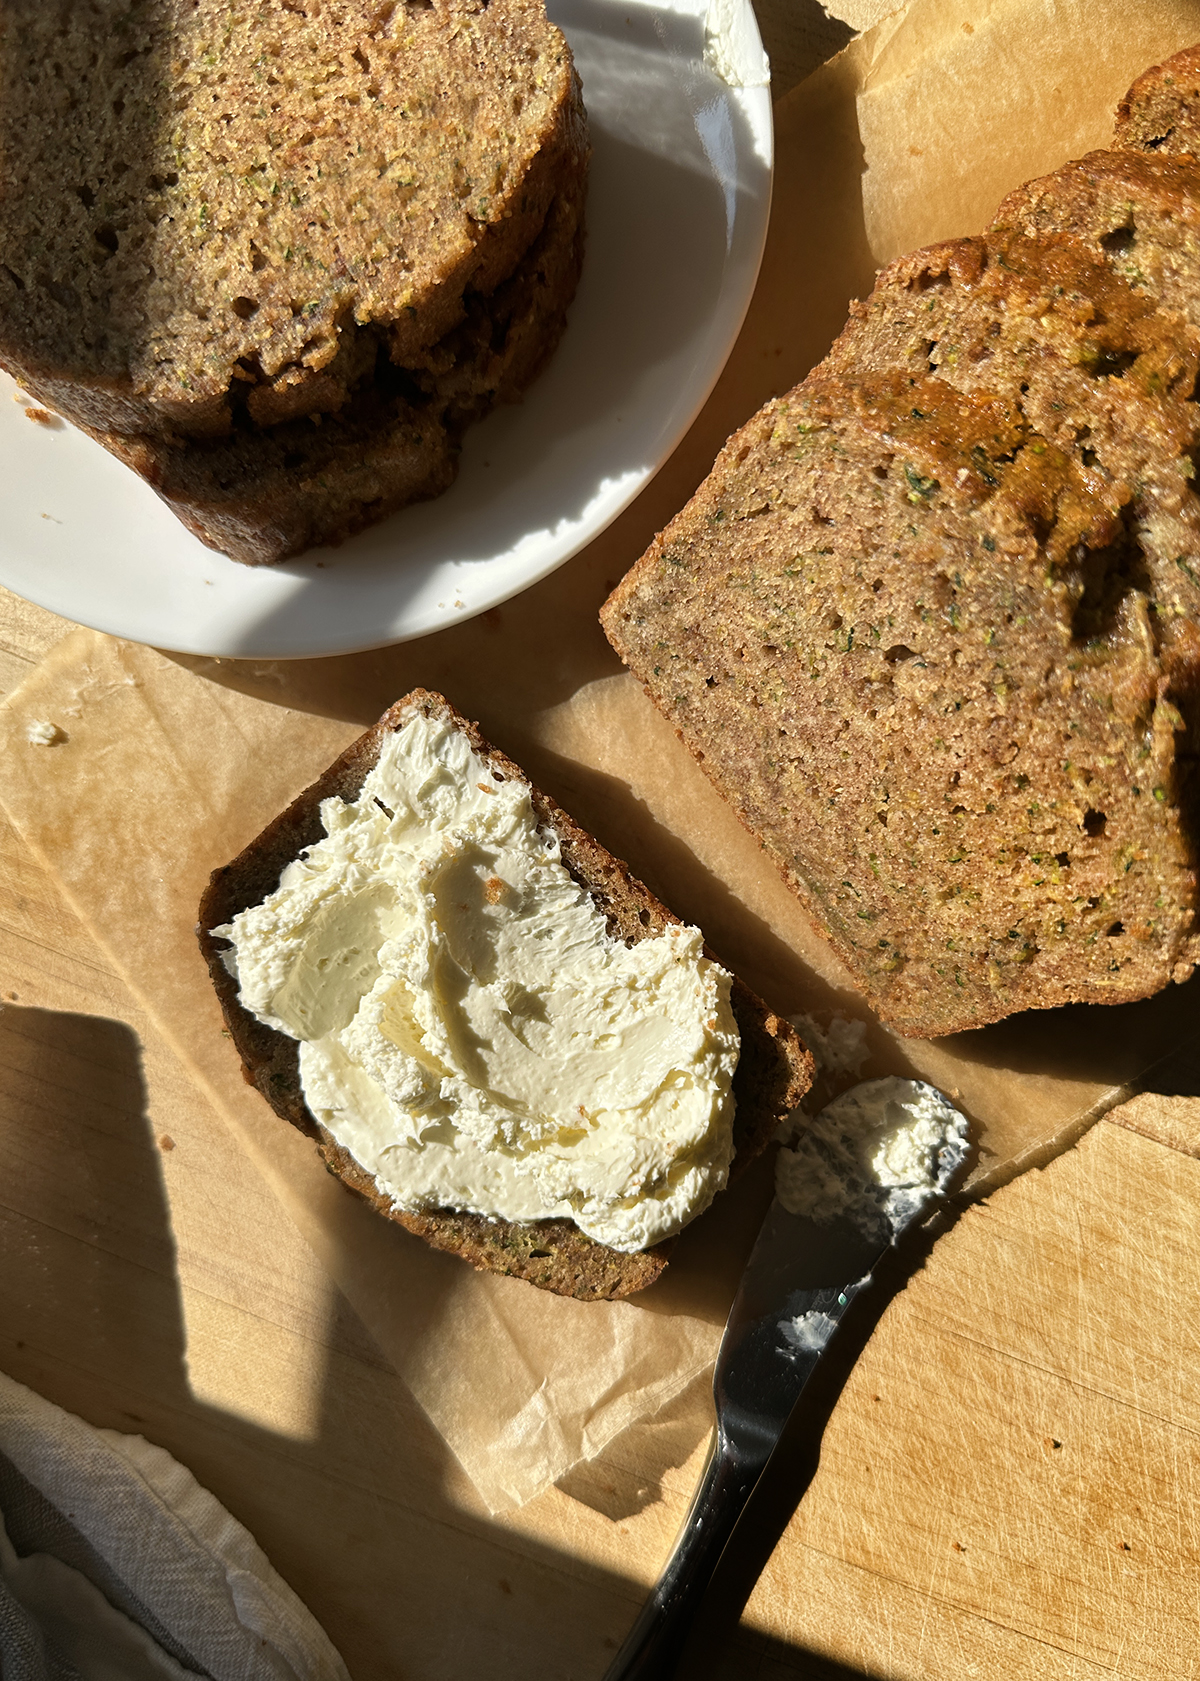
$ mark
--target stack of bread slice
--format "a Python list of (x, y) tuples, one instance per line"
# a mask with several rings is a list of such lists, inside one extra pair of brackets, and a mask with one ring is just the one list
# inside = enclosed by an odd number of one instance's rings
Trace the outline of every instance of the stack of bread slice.
[(732, 437), (705, 484), (614, 593), (602, 615), (611, 641), (776, 862), (878, 1011), (907, 1033), (925, 1036), (975, 1027), (1029, 1007), (1139, 999), (1190, 975), (1200, 954), (1197, 875), (1200, 859), (1200, 512), (1195, 479), (1200, 446), (1200, 48), (1142, 76), (1121, 104), (1115, 145), (1012, 193), (984, 235), (941, 243), (888, 266), (821, 366)]
[(537, 0), (269, 0), (242, 8), (213, 0), (2, 0), (0, 33), (0, 363), (32, 394), (73, 421), (143, 475), (198, 537), (242, 561), (264, 564), (345, 535), (452, 482), (465, 425), (526, 387), (557, 344), (580, 269), (588, 148), (580, 85), (566, 43)]

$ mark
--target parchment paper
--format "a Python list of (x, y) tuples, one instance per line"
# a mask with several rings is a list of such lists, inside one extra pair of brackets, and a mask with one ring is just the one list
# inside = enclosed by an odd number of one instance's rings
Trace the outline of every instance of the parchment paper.
[[(172, 658), (83, 631), (66, 639), (0, 711), (4, 803), (278, 1194), (493, 1509), (526, 1499), (683, 1389), (710, 1358), (769, 1179), (756, 1171), (686, 1233), (662, 1283), (626, 1304), (580, 1305), (467, 1269), (372, 1215), (323, 1172), (309, 1143), (280, 1123), (242, 1082), (193, 941), (194, 912), (203, 881), (391, 701), (419, 682), (442, 690), (679, 912), (702, 926), (720, 956), (785, 1013), (868, 1015), (849, 981), (758, 850), (609, 651), (595, 620), (602, 597), (699, 481), (728, 432), (769, 395), (791, 386), (823, 352), (880, 261), (924, 238), (978, 229), (1007, 188), (1106, 138), (1112, 102), (1140, 69), (1200, 36), (1200, 6), (1175, 0), (956, 0), (915, 0), (788, 96), (778, 109), (776, 194), (764, 273), (733, 360), (692, 433), (640, 501), (555, 577), (480, 619), (410, 645), (349, 658), (276, 664)], [(866, 1074), (916, 1072), (959, 1096), (979, 1143), (978, 1189), (1052, 1153), (1196, 1022), (1196, 983), (1140, 1005), (1033, 1013), (981, 1032), (932, 1043), (902, 1041), (871, 1021)], [(30, 720), (52, 721), (67, 738), (48, 748), (25, 740)]]
[(883, 19), (898, 10), (896, 0), (821, 0), (823, 10), (831, 17), (843, 22), (858, 32), (864, 32), (873, 27)]

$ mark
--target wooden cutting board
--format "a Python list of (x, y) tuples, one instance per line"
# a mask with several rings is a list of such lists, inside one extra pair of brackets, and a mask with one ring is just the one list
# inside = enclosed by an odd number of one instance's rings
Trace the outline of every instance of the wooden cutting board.
[[(250, 1528), (332, 1635), (357, 1681), (600, 1677), (662, 1562), (701, 1468), (709, 1410), (704, 1384), (520, 1512), (493, 1520), (345, 1304), (15, 835), (0, 835), (0, 1368), (98, 1424), (142, 1432), (180, 1457)], [(888, 1303), (840, 1392), (828, 1383), (815, 1414), (828, 1413), (815, 1476), (806, 1442), (793, 1442), (755, 1509), (738, 1558), (717, 1583), (683, 1677), (1072, 1677), (1195, 1677), (1200, 1463), (1200, 1106), (1141, 1099), (1122, 1125), (1104, 1120), (1067, 1154), (967, 1210)], [(19, 667), (37, 647), (12, 635), (7, 648)]]
[(1200, 1574), (1200, 1100), (1143, 1097), (1094, 1128), (1075, 1149), (968, 1211), (887, 1310), (845, 1387), (822, 1442), (820, 1469), (753, 1595), (746, 1621), (768, 1633), (786, 1672), (788, 1647), (822, 1652), (871, 1677), (1192, 1676), (1200, 1672), (1196, 1633)]

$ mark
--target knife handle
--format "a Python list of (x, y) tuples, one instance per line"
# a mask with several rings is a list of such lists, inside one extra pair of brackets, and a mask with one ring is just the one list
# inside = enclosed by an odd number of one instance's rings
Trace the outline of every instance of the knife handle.
[(764, 1461), (741, 1454), (718, 1426), (713, 1438), (706, 1467), (672, 1552), (654, 1590), (606, 1674), (603, 1681), (664, 1681), (674, 1673), (687, 1632), (745, 1503), (762, 1473)]

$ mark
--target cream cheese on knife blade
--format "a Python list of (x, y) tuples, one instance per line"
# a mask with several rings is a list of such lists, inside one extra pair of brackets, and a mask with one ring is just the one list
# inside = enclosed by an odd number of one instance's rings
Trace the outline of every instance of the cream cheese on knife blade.
[(854, 1221), (868, 1235), (887, 1241), (897, 1229), (904, 1227), (941, 1191), (966, 1154), (969, 1126), (964, 1116), (931, 1084), (898, 1077), (887, 1077), (855, 1085), (828, 1104), (812, 1119), (806, 1118), (793, 1147), (779, 1150), (776, 1165), (776, 1194), (787, 1211), (821, 1222), (844, 1216)]
[(728, 974), (704, 956), (699, 931), (676, 925), (631, 946), (609, 936), (603, 914), (562, 864), (556, 836), (535, 820), (526, 783), (496, 777), (458, 729), (417, 711), (388, 739), (357, 800), (321, 802), (326, 835), (284, 871), (277, 892), (214, 932), (233, 942), (227, 958), (247, 1010), (300, 1042), (300, 1077), (309, 1109), (400, 1208), (454, 1208), (516, 1221), (567, 1217), (593, 1238), (623, 1252), (644, 1248), (676, 1232), (723, 1188), (733, 1152), (731, 1083), (739, 1048)]
[[(857, 1084), (827, 1104), (815, 1117), (799, 1117), (801, 1129), (792, 1148), (780, 1148), (776, 1159), (775, 1188), (777, 1201), (787, 1212), (821, 1225), (840, 1219), (849, 1220), (870, 1242), (893, 1243), (942, 1196), (968, 1155), (969, 1127), (966, 1118), (933, 1085), (900, 1077), (887, 1077)], [(837, 1327), (841, 1313), (815, 1309), (779, 1323), (782, 1340), (776, 1351), (789, 1361), (824, 1349)], [(870, 1274), (847, 1280), (838, 1299), (841, 1305), (872, 1281)]]

